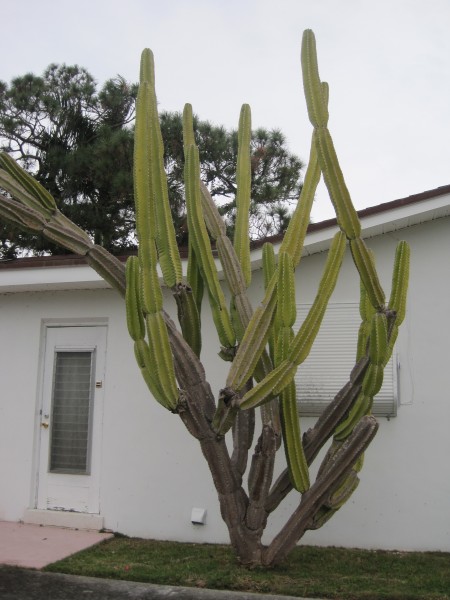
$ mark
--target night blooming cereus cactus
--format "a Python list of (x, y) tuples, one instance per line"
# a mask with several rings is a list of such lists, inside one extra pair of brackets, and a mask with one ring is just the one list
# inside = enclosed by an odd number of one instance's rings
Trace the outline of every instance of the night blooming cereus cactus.
[[(251, 114), (248, 104), (242, 107), (239, 123), (237, 169), (237, 214), (233, 242), (227, 237), (225, 225), (200, 176), (199, 153), (194, 137), (192, 107), (186, 104), (183, 115), (184, 172), (189, 244), (187, 279), (183, 278), (181, 261), (171, 217), (156, 96), (153, 56), (149, 49), (142, 54), (136, 113), (134, 172), (138, 254), (129, 258), (125, 267), (58, 211), (53, 198), (6, 154), (0, 156), (0, 186), (9, 193), (0, 201), (0, 215), (26, 228), (39, 231), (57, 243), (85, 257), (91, 266), (125, 297), (127, 320), (139, 368), (153, 397), (170, 412), (179, 415), (191, 435), (197, 438), (207, 461), (233, 547), (242, 563), (249, 565), (270, 565), (280, 562), (308, 529), (318, 529), (342, 506), (356, 488), (364, 452), (377, 431), (377, 422), (371, 414), (372, 401), (382, 385), (384, 368), (392, 352), (398, 329), (404, 318), (409, 267), (409, 248), (405, 242), (399, 242), (394, 263), (391, 294), (387, 303), (372, 256), (361, 236), (361, 226), (346, 186), (328, 127), (328, 85), (319, 79), (314, 34), (308, 29), (303, 35), (302, 66), (306, 101), (313, 132), (309, 162), (300, 198), (277, 254), (268, 242), (263, 249), (265, 296), (254, 311), (246, 294), (251, 278), (249, 235)], [(362, 321), (358, 336), (356, 362), (348, 380), (310, 430), (301, 435), (294, 378), (297, 368), (309, 355), (332, 293), (348, 245), (361, 281), (360, 313)], [(313, 199), (322, 173), (336, 212), (339, 230), (332, 241), (314, 302), (298, 332), (293, 329), (296, 319), (295, 270), (300, 261)], [(203, 291), (207, 294), (220, 345), (220, 355), (229, 367), (227, 380), (216, 401), (213, 396), (201, 362), (201, 308)], [(260, 542), (269, 516), (292, 489), (299, 495), (299, 503), (284, 527), (267, 546)], [(177, 302), (180, 332), (164, 310), (161, 284), (171, 290)], [(217, 250), (232, 301), (227, 302), (217, 272), (210, 242)], [(288, 467), (273, 483), (275, 454), (283, 444)], [(261, 432), (244, 482), (257, 412), (261, 419)], [(308, 468), (324, 445), (331, 441), (314, 482)], [(233, 438), (233, 453), (229, 452), (224, 439), (229, 429)]]

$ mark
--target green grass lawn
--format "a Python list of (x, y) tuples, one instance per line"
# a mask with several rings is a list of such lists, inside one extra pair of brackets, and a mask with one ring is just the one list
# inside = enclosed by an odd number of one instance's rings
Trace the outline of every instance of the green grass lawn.
[(189, 586), (299, 596), (354, 600), (377, 600), (384, 599), (407, 600), (450, 599), (450, 554), (437, 552), (417, 553), (374, 551), (336, 548), (299, 547), (292, 553), (284, 565), (268, 570), (257, 569), (249, 570), (237, 565), (231, 547), (223, 545), (191, 544), (136, 539), (119, 536), (47, 567), (45, 571), (172, 585)]

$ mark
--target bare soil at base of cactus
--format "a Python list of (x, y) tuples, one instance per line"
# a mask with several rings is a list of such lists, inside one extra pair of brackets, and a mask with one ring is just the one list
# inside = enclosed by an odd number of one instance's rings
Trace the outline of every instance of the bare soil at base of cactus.
[(403, 600), (450, 600), (450, 553), (436, 552), (420, 552), (373, 551), (328, 547), (324, 548), (301, 546), (295, 549), (284, 564), (272, 569), (246, 569), (238, 565), (231, 547), (223, 545), (195, 544), (155, 541), (118, 536), (49, 566), (44, 570), (69, 574), (161, 584), (232, 590), (271, 594), (353, 600), (378, 600), (382, 599)]

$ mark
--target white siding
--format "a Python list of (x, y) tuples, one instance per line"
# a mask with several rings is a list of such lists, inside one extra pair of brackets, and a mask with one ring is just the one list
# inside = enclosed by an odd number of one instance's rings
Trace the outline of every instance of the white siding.
[[(39, 380), (39, 362), (41, 327), (44, 319), (67, 320), (106, 319), (108, 324), (100, 504), (106, 527), (128, 535), (185, 541), (224, 542), (228, 540), (206, 464), (196, 441), (188, 435), (179, 419), (163, 409), (151, 399), (139, 375), (126, 329), (123, 303), (112, 290), (99, 290), (0, 294), (0, 377), (2, 388), (0, 403), (0, 519), (18, 521), (34, 502), (38, 427), (36, 390)], [(397, 239), (408, 239), (413, 250), (408, 314), (398, 339), (397, 350), (401, 366), (399, 374), (399, 404), (397, 416), (390, 420), (381, 418), (379, 432), (367, 452), (360, 485), (353, 497), (325, 527), (306, 536), (305, 543), (410, 550), (450, 550), (450, 480), (446, 466), (450, 450), (450, 371), (448, 361), (450, 279), (448, 265), (450, 251), (449, 218), (444, 218), (397, 232), (392, 232), (368, 241), (376, 254), (382, 282), (389, 294), (393, 256)], [(206, 337), (203, 352), (208, 378), (216, 394), (224, 384), (227, 366), (217, 356), (218, 344), (210, 315), (205, 314), (203, 328)], [(298, 301), (307, 304), (312, 302), (325, 258), (321, 253), (303, 258), (297, 275)], [(336, 290), (332, 298), (333, 304), (358, 302), (359, 290), (355, 269), (347, 254)], [(299, 501), (293, 493), (269, 520), (268, 537), (276, 532)], [(192, 526), (190, 519), (192, 507), (207, 508), (206, 526)], [(251, 294), (253, 305), (257, 304), (263, 295), (260, 271), (254, 273)], [(301, 422), (304, 431), (314, 420), (305, 417)], [(278, 471), (284, 460), (280, 451)], [(170, 312), (175, 313), (170, 299)]]

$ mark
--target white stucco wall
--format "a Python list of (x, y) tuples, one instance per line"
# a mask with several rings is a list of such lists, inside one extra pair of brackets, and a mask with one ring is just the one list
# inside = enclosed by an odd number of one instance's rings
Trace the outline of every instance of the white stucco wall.
[[(180, 420), (151, 400), (137, 370), (126, 328), (122, 301), (113, 291), (105, 289), (0, 294), (0, 376), (2, 383), (2, 397), (0, 401), (0, 519), (18, 521), (34, 502), (37, 407), (36, 389), (39, 379), (39, 358), (42, 319), (108, 319), (107, 358), (103, 420), (100, 495), (100, 508), (105, 527), (128, 535), (185, 541), (227, 542), (227, 537), (207, 468), (196, 441), (187, 434)], [(448, 342), (450, 331), (447, 306), (450, 289), (448, 262), (450, 254), (449, 218), (444, 218), (367, 240), (377, 255), (377, 263), (384, 286), (389, 292), (392, 261), (397, 239), (408, 239), (413, 250), (408, 313), (397, 344), (400, 365), (400, 405), (397, 416), (389, 421), (381, 418), (377, 436), (367, 452), (360, 486), (346, 506), (321, 529), (305, 536), (305, 543), (393, 549), (450, 550), (450, 480), (446, 466), (450, 450), (450, 370), (448, 366)], [(322, 253), (304, 258), (298, 271), (298, 301), (311, 302), (324, 258)], [(358, 301), (358, 282), (352, 260), (347, 256), (338, 285), (332, 299), (336, 302)], [(225, 379), (224, 364), (216, 357), (217, 343), (209, 334), (202, 355), (213, 390), (218, 391)], [(268, 536), (278, 530), (298, 500), (292, 492), (269, 522)], [(207, 524), (201, 527), (190, 524), (192, 507), (207, 508)], [(250, 295), (255, 306), (261, 297), (261, 272), (255, 271)], [(207, 314), (202, 329), (208, 333), (214, 330)], [(310, 425), (306, 419), (302, 424), (304, 430)]]

